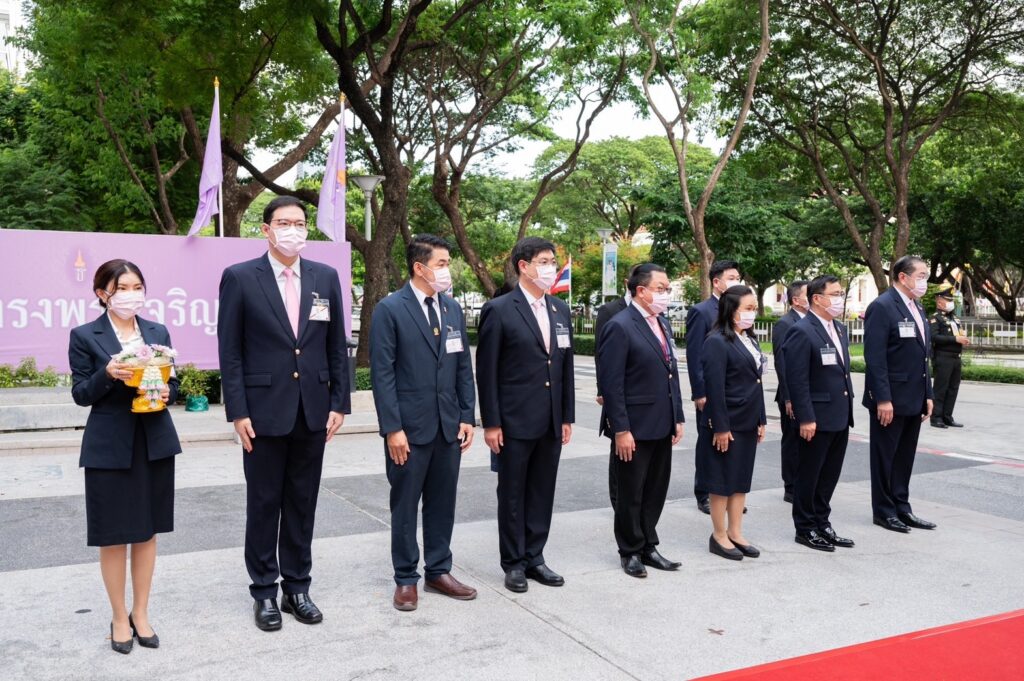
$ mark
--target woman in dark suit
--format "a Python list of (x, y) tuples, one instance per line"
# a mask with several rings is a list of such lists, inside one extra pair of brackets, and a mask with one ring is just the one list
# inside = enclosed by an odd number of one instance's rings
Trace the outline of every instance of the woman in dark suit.
[(701, 357), (707, 400), (700, 427), (709, 429), (713, 436), (700, 440), (706, 444), (697, 451), (697, 487), (709, 491), (713, 532), (709, 540), (709, 552), (732, 560), (741, 560), (744, 556), (754, 558), (760, 555), (760, 551), (744, 538), (742, 526), (745, 497), (750, 489), (757, 444), (764, 440), (766, 417), (761, 378), (766, 361), (752, 328), (757, 311), (757, 298), (749, 287), (739, 285), (728, 288), (719, 301), (717, 321), (705, 340)]
[[(174, 457), (181, 448), (168, 410), (142, 414), (131, 413), (131, 405), (137, 391), (122, 382), (131, 376), (128, 366), (111, 358), (116, 354), (148, 344), (171, 345), (167, 328), (136, 316), (145, 302), (145, 282), (139, 267), (125, 260), (112, 260), (100, 266), (94, 278), (94, 291), (106, 312), (94, 321), (71, 330), (69, 356), (72, 373), (72, 395), (77, 404), (91, 407), (83, 438), (79, 465), (85, 468), (85, 491), (88, 545), (99, 547), (101, 572), (112, 609), (111, 647), (119, 653), (129, 654), (135, 637), (143, 647), (158, 648), (159, 640), (149, 623), (148, 604), (156, 556), (156, 533), (173, 531)], [(125, 599), (127, 548), (131, 544), (132, 612), (127, 610)], [(179, 382), (173, 375), (160, 396), (165, 403), (175, 401)]]

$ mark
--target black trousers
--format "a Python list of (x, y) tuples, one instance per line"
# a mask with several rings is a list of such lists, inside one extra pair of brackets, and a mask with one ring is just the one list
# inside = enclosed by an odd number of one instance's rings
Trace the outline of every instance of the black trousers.
[(786, 413), (784, 402), (779, 402), (780, 420), (782, 433), (780, 458), (781, 472), (785, 493), (793, 493), (800, 459), (800, 444), (802, 440), (799, 436), (799, 424)]
[(287, 594), (308, 593), (312, 561), (311, 546), (327, 430), (310, 431), (300, 405), (295, 424), (290, 435), (277, 437), (256, 436), (252, 441), (253, 452), (243, 452), (243, 462), (246, 481), (247, 507), (244, 556), (251, 582), (250, 593), (255, 600), (277, 597), (277, 579), (281, 577), (281, 588)]
[(921, 417), (917, 415), (905, 416), (894, 416), (892, 422), (886, 427), (881, 426), (875, 414), (870, 413), (870, 465), (872, 488), (872, 508), (874, 516), (878, 518), (894, 517), (899, 513), (912, 513), (909, 497), (909, 484), (914, 462), (921, 425)]
[(616, 457), (616, 473), (618, 484), (618, 495), (615, 510), (614, 530), (620, 556), (638, 554), (659, 544), (656, 528), (666, 500), (671, 474), (672, 451), (671, 434), (660, 440), (637, 440), (632, 460), (627, 463)]
[(931, 418), (935, 420), (947, 419), (952, 420), (955, 405), (961, 380), (962, 366), (961, 356), (958, 354), (942, 352), (936, 352), (933, 361), (933, 378), (934, 406)]
[(830, 502), (840, 476), (847, 448), (849, 429), (836, 432), (816, 432), (810, 442), (798, 437), (798, 466), (794, 489), (794, 499), (792, 513), (796, 532), (821, 531), (831, 526), (829, 518), (831, 510)]
[(611, 441), (609, 464), (609, 493), (610, 505), (614, 510), (617, 500), (617, 490), (618, 486), (616, 474), (617, 466), (616, 462), (618, 458), (616, 454), (614, 438)]
[(706, 428), (699, 427), (703, 422), (703, 410), (695, 410), (695, 423), (699, 425), (696, 427), (697, 435), (697, 442), (695, 448), (694, 494), (698, 503), (703, 503), (709, 501), (709, 495), (707, 491), (700, 488), (697, 483), (696, 461), (697, 455), (696, 453), (701, 451), (702, 445), (706, 444), (703, 440), (709, 440), (713, 437)]
[(501, 565), (505, 572), (515, 569), (527, 569), (544, 563), (543, 551), (549, 534), (553, 510), (553, 504), (561, 446), (561, 434), (550, 433), (544, 437), (527, 440), (505, 437), (501, 451), (496, 457), (498, 465), (498, 482), (497, 487), (499, 546)]
[(439, 429), (434, 442), (426, 445), (410, 444), (410, 452), (406, 463), (400, 466), (395, 464), (388, 455), (385, 441), (386, 473), (391, 486), (390, 499), (391, 521), (391, 551), (396, 585), (418, 584), (419, 547), (417, 541), (417, 519), (420, 501), (422, 497), (423, 534), (425, 573), (428, 581), (450, 572), (452, 566), (451, 539), (454, 524), (457, 486), (461, 456), (458, 440), (448, 443)]

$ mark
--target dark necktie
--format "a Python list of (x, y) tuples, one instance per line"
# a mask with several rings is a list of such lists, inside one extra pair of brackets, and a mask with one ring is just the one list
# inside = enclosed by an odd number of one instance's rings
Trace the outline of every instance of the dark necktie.
[(427, 307), (427, 312), (430, 326), (435, 340), (435, 344), (439, 350), (441, 342), (439, 318), (434, 307), (434, 299), (431, 297), (426, 297), (424, 301)]

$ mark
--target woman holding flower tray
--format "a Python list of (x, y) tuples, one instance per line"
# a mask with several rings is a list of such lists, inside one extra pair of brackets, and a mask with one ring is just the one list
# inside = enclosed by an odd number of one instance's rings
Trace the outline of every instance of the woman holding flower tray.
[[(69, 351), (73, 398), (78, 405), (91, 407), (82, 442), (79, 466), (84, 467), (88, 545), (100, 547), (101, 572), (112, 609), (111, 648), (124, 655), (131, 651), (134, 637), (143, 647), (157, 648), (160, 642), (149, 622), (148, 603), (156, 556), (156, 533), (173, 531), (174, 456), (182, 451), (172, 420), (164, 405), (177, 399), (178, 380), (169, 369), (175, 355), (166, 326), (137, 317), (145, 302), (145, 281), (138, 266), (120, 259), (103, 263), (94, 275), (94, 291), (105, 311), (97, 320), (71, 330)], [(128, 548), (131, 544), (132, 610), (128, 611), (125, 598)], [(140, 380), (149, 366), (142, 388), (149, 388), (141, 413), (137, 413)]]

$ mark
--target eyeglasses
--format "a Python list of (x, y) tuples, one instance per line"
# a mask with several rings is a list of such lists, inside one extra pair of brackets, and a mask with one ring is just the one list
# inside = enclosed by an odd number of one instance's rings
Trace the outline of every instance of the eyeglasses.
[(534, 260), (530, 263), (534, 265), (539, 267), (550, 266), (557, 267), (558, 263), (556, 259), (543, 259), (539, 260)]
[(661, 294), (672, 291), (667, 287), (661, 287), (655, 288), (649, 287), (645, 287), (652, 292), (657, 294)]
[(271, 221), (271, 225), (275, 228), (285, 228), (294, 227), (300, 229), (304, 229), (308, 226), (305, 220), (299, 220), (291, 221), (287, 220), (276, 219)]

